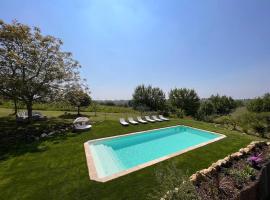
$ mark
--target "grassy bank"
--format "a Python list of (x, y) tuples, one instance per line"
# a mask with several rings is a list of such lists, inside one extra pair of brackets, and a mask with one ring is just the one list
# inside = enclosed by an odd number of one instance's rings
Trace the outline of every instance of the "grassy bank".
[[(120, 126), (117, 120), (119, 116), (112, 115), (107, 116), (107, 119), (94, 125), (92, 130), (79, 134), (70, 133), (64, 136), (48, 139), (43, 141), (39, 141), (13, 149), (5, 159), (0, 161), (0, 186), (1, 196), (7, 199), (111, 199), (137, 199), (145, 199), (148, 193), (157, 186), (154, 175), (154, 172), (157, 167), (173, 162), (181, 169), (185, 171), (188, 169), (190, 174), (209, 165), (213, 162), (235, 151), (251, 142), (255, 138), (250, 136), (227, 130), (222, 128), (216, 127), (212, 124), (195, 121), (191, 119), (173, 119), (169, 122), (158, 123), (143, 125), (124, 127)], [(111, 181), (106, 183), (100, 183), (89, 180), (84, 151), (83, 144), (87, 140), (122, 134), (137, 131), (169, 126), (177, 124), (183, 124), (207, 130), (214, 131), (227, 135), (225, 139), (186, 153), (168, 160)], [(56, 111), (46, 111), (45, 114), (56, 117), (62, 114)], [(11, 110), (4, 110), (0, 109), (0, 114), (3, 116)], [(93, 113), (86, 113), (93, 117)], [(98, 112), (98, 116), (103, 115)]]

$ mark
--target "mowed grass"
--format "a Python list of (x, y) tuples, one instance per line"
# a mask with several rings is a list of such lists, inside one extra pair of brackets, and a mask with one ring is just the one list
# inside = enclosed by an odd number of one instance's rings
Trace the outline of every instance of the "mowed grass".
[[(98, 122), (106, 120), (119, 120), (120, 117), (124, 117), (126, 118), (132, 116), (130, 117), (135, 117), (140, 115), (140, 113), (135, 111), (134, 111), (130, 113), (122, 112), (124, 113), (118, 112), (97, 112), (96, 114), (93, 112), (79, 112), (83, 115), (85, 115), (89, 117), (91, 121)], [(54, 118), (60, 117), (64, 115), (64, 113), (75, 114), (73, 115), (77, 114), (77, 112), (65, 111), (56, 111), (38, 110), (34, 110), (40, 112), (45, 115), (49, 117), (56, 117)], [(14, 112), (12, 109), (6, 108), (0, 108), (0, 117), (5, 117), (12, 114)], [(22, 111), (26, 111), (24, 110), (19, 110)], [(15, 120), (15, 116), (13, 116), (14, 118)]]
[[(92, 130), (79, 134), (69, 133), (68, 135), (36, 142), (16, 148), (10, 154), (6, 159), (0, 161), (0, 199), (40, 199), (93, 199), (97, 200), (104, 199), (112, 200), (127, 199), (146, 199), (146, 195), (158, 186), (155, 180), (155, 170), (159, 167), (166, 165), (172, 161), (183, 171), (189, 170), (189, 174), (206, 167), (217, 160), (245, 146), (256, 138), (246, 135), (220, 128), (208, 123), (200, 122), (190, 119), (173, 119), (169, 122), (165, 122), (142, 125), (123, 127), (118, 123), (118, 118), (122, 114), (107, 114), (106, 118), (100, 117), (92, 120), (100, 122), (94, 124)], [(157, 164), (105, 183), (98, 183), (89, 179), (83, 144), (87, 140), (123, 134), (131, 132), (170, 126), (181, 124), (225, 134), (227, 137), (219, 141), (191, 151), (163, 162)], [(51, 111), (46, 111), (45, 114), (57, 117), (64, 112)], [(8, 113), (0, 108), (0, 113)], [(103, 115), (105, 113), (98, 113), (98, 117)]]

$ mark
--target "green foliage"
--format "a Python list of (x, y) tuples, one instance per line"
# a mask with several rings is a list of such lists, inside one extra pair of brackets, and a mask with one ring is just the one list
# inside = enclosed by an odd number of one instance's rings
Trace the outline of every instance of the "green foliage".
[(191, 116), (195, 116), (199, 108), (200, 104), (200, 100), (197, 94), (194, 89), (180, 88), (181, 89), (176, 88), (174, 89), (172, 89), (169, 93), (169, 99), (170, 103), (178, 109), (180, 109), (184, 110), (186, 115)]
[(107, 100), (105, 101), (99, 102), (100, 105), (115, 106), (116, 105), (113, 101), (109, 100)]
[(199, 112), (204, 114), (205, 115), (211, 115), (215, 113), (215, 108), (212, 102), (208, 101), (205, 101), (201, 103), (199, 110)]
[(187, 173), (183, 173), (180, 169), (177, 168), (175, 164), (171, 164), (164, 167), (158, 169), (155, 174), (156, 174), (156, 179), (159, 185), (155, 188), (154, 192), (148, 195), (148, 199), (156, 199), (158, 200), (166, 196), (165, 200), (194, 200), (199, 199), (194, 186), (193, 185), (189, 180), (189, 175), (188, 177)]
[(176, 116), (179, 118), (183, 118), (185, 115), (185, 111), (181, 109), (176, 109)]
[(229, 115), (224, 115), (226, 116), (222, 116), (214, 119), (213, 121), (216, 123), (224, 125), (228, 127), (232, 127), (233, 130), (235, 130), (238, 123), (237, 119), (236, 119), (233, 117)]
[(239, 116), (238, 115), (239, 126), (247, 130), (252, 130), (256, 132), (254, 133), (258, 133), (263, 137), (264, 137), (266, 132), (270, 130), (270, 125), (269, 121), (268, 121), (270, 117), (270, 113), (257, 113), (247, 112), (243, 114)]
[(205, 121), (211, 121), (210, 116), (211, 116), (215, 113), (215, 109), (213, 104), (211, 103), (213, 102), (211, 102), (207, 100), (208, 101), (205, 101), (201, 102), (198, 112), (196, 116), (197, 119)]
[(152, 111), (164, 110), (166, 100), (165, 97), (165, 93), (159, 88), (154, 88), (151, 86), (140, 85), (136, 87), (134, 92), (133, 95), (132, 103), (134, 108), (142, 111), (142, 109), (145, 110), (154, 110)]
[(209, 99), (209, 101), (213, 104), (214, 108), (216, 114), (220, 115), (229, 114), (232, 110), (236, 108), (236, 104), (232, 97), (228, 97), (224, 95), (223, 96), (219, 96), (218, 94), (216, 95), (212, 95)]
[(78, 71), (79, 63), (73, 59), (71, 53), (61, 51), (62, 41), (52, 36), (45, 36), (41, 34), (41, 30), (37, 27), (32, 28), (16, 21), (13, 21), (10, 25), (3, 22), (0, 23), (0, 93), (5, 97), (14, 101), (15, 105), (17, 101), (21, 101), (26, 105), (28, 112), (28, 116), (32, 118), (32, 107), (33, 103), (58, 95), (60, 90), (66, 85), (70, 85), (74, 81), (79, 80)]
[(253, 177), (255, 177), (256, 173), (255, 169), (247, 165), (242, 169), (233, 169), (235, 168), (228, 170), (228, 173), (233, 177), (237, 184), (238, 185), (242, 185), (252, 178)]
[(91, 98), (86, 91), (79, 87), (73, 87), (68, 90), (67, 91), (65, 95), (65, 99), (72, 105), (77, 107), (78, 112), (78, 116), (80, 113), (80, 107), (86, 107), (90, 105), (91, 103)]
[(250, 101), (247, 106), (247, 109), (252, 112), (270, 112), (270, 93), (266, 93), (264, 96), (260, 97), (257, 98)]
[[(167, 161), (161, 162), (117, 179), (104, 183), (99, 183), (89, 180), (85, 157), (82, 144), (86, 141), (101, 138), (135, 132), (171, 126), (179, 124), (179, 120), (172, 118), (168, 122), (143, 124), (136, 126), (123, 127), (119, 125), (119, 119), (123, 114), (110, 114), (110, 118), (104, 122), (100, 122), (103, 117), (98, 112), (98, 118), (94, 117), (92, 113), (85, 113), (90, 116), (91, 121), (98, 122), (93, 124), (93, 129), (85, 133), (79, 134), (68, 133), (67, 135), (56, 138), (53, 137), (48, 139), (39, 141), (26, 145), (19, 145), (10, 147), (5, 159), (0, 161), (0, 172), (1, 182), (0, 187), (1, 195), (7, 199), (25, 199), (29, 200), (44, 199), (64, 200), (78, 199), (82, 200), (93, 199), (104, 199), (117, 200), (121, 199), (136, 200), (144, 200), (149, 192), (159, 188), (155, 176), (154, 170), (159, 166), (164, 166), (173, 161), (177, 164), (177, 167), (184, 171), (189, 170), (189, 175), (210, 165), (217, 160), (223, 158), (227, 155), (237, 151), (241, 148), (246, 146), (255, 138), (251, 136), (241, 134), (217, 127), (212, 124), (201, 122), (186, 118), (181, 120), (181, 124), (211, 131), (215, 131), (226, 135), (227, 137), (218, 142), (213, 143), (172, 158)], [(11, 113), (11, 109), (6, 109), (0, 108), (0, 130), (6, 130), (6, 125), (10, 129), (16, 124), (12, 118), (10, 124), (5, 123), (5, 118)], [(56, 117), (64, 113), (60, 111), (44, 111), (45, 112), (41, 112), (49, 117)], [(3, 139), (4, 132), (0, 131), (1, 137)], [(63, 118), (59, 118), (61, 123)], [(14, 135), (11, 130), (10, 135)], [(121, 109), (127, 109), (122, 107)]]

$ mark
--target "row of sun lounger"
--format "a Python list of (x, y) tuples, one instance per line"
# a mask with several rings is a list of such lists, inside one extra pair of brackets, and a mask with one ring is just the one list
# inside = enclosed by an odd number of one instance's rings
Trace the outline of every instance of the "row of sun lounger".
[(130, 124), (136, 125), (140, 123), (145, 124), (149, 122), (156, 122), (169, 121), (169, 119), (164, 117), (163, 115), (159, 115), (158, 117), (154, 115), (153, 116), (152, 115), (150, 119), (150, 116), (145, 116), (144, 118), (146, 119), (141, 119), (143, 118), (139, 116), (138, 115), (137, 120), (134, 120), (131, 116), (130, 118), (129, 116), (127, 122), (124, 118), (120, 118), (119, 120), (121, 125), (122, 124), (124, 126), (128, 126)]

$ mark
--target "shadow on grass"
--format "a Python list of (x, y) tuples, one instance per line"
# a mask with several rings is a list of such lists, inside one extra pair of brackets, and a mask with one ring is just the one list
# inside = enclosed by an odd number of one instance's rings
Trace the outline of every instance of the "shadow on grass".
[(79, 114), (81, 115), (71, 113), (65, 112), (64, 114), (59, 116), (59, 118), (64, 119), (73, 119), (73, 120), (77, 118), (78, 117), (90, 117), (90, 115), (83, 114)]
[[(46, 148), (42, 147), (41, 142), (45, 140), (53, 141), (54, 143), (58, 143), (63, 141), (67, 139), (67, 137), (72, 137), (65, 134), (69, 131), (67, 129), (65, 132), (57, 131), (66, 128), (70, 126), (70, 122), (61, 119), (55, 118), (51, 118), (46, 121), (36, 121), (29, 123), (17, 123), (14, 117), (2, 117), (0, 120), (0, 160), (4, 160), (12, 156), (17, 156), (25, 153), (32, 152), (30, 153), (46, 151)], [(55, 133), (49, 137), (43, 138), (40, 137), (43, 132), (47, 134), (52, 132), (53, 130)]]

